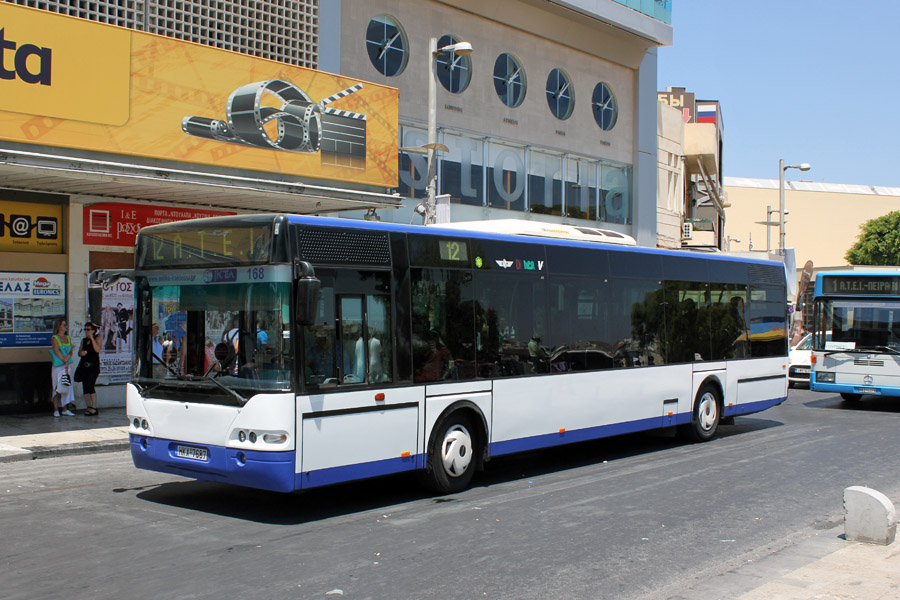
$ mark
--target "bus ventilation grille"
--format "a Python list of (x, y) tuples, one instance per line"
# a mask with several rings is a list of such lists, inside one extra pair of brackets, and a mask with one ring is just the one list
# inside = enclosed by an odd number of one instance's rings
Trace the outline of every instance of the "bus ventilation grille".
[(300, 254), (303, 260), (313, 263), (324, 264), (390, 266), (391, 261), (388, 237), (387, 234), (358, 231), (314, 229), (316, 230), (302, 230), (300, 237)]
[(776, 285), (783, 284), (785, 280), (784, 268), (780, 266), (773, 267), (758, 265), (749, 265), (749, 274), (751, 283), (768, 284), (774, 284)]

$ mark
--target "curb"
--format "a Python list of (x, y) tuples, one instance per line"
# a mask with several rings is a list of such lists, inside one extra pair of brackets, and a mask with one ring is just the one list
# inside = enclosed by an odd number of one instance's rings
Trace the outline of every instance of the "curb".
[(25, 448), (18, 448), (0, 444), (0, 464), (65, 456), (124, 451), (130, 449), (130, 442), (127, 438), (123, 440), (109, 440), (71, 444), (63, 444), (52, 446), (37, 446)]

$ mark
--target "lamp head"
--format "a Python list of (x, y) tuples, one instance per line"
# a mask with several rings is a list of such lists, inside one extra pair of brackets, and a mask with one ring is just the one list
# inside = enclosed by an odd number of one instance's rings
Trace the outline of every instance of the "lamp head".
[(459, 41), (459, 42), (439, 48), (437, 52), (452, 52), (459, 56), (465, 56), (470, 54), (474, 51), (471, 43), (466, 41)]
[(797, 166), (797, 168), (802, 171), (807, 171), (811, 169), (811, 165), (808, 163), (802, 163)]

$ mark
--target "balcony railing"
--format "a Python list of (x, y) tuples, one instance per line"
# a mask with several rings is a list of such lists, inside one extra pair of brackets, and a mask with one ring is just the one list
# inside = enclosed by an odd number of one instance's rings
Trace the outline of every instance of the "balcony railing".
[(658, 20), (669, 25), (672, 25), (672, 4), (673, 0), (613, 0), (619, 3), (634, 10)]

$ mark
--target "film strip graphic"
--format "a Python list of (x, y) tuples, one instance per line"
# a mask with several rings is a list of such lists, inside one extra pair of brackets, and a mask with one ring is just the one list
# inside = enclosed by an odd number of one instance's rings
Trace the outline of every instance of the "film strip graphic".
[[(245, 85), (233, 90), (226, 104), (226, 120), (195, 116), (187, 116), (182, 119), (182, 129), (187, 135), (256, 147), (302, 153), (328, 152), (365, 158), (367, 115), (327, 106), (363, 89), (361, 82), (315, 103), (305, 91), (293, 84), (282, 80), (269, 80)], [(278, 108), (266, 104), (280, 104)], [(274, 128), (270, 125), (273, 121), (278, 125)]]

